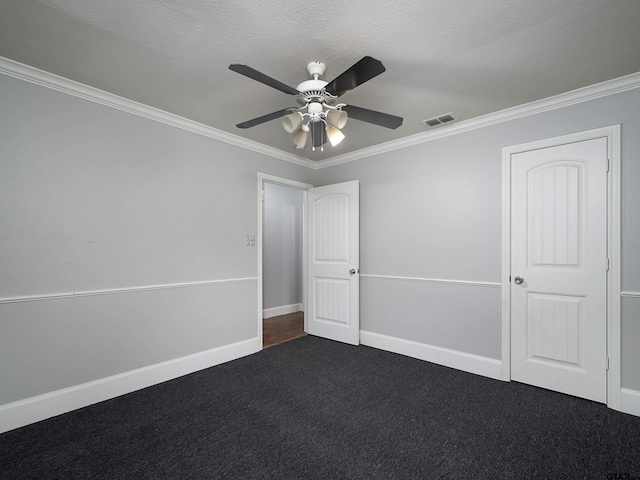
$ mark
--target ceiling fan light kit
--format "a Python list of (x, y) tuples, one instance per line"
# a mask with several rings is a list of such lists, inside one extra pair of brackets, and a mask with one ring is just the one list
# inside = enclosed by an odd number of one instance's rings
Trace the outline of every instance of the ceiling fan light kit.
[(366, 56), (331, 82), (320, 80), (326, 69), (325, 63), (312, 62), (307, 65), (307, 70), (312, 79), (301, 82), (295, 89), (244, 64), (231, 64), (229, 69), (286, 93), (295, 96), (299, 107), (281, 110), (238, 124), (237, 128), (248, 128), (281, 117), (283, 127), (287, 133), (293, 133), (293, 142), (297, 149), (303, 149), (310, 136), (312, 151), (319, 147), (322, 152), (324, 144), (328, 141), (335, 147), (346, 137), (341, 131), (345, 126), (350, 115), (359, 120), (394, 129), (402, 124), (403, 118), (342, 103), (336, 104), (337, 98), (386, 70), (381, 62), (370, 57)]
[(293, 139), (293, 141), (296, 146), (296, 149), (303, 149), (306, 143), (308, 136), (308, 132), (303, 130), (304, 129), (300, 129), (294, 134)]
[(303, 117), (298, 111), (293, 113), (289, 114), (282, 117), (282, 123), (284, 128), (288, 133), (292, 133), (298, 129), (302, 123)]
[(328, 141), (330, 142), (332, 146), (335, 146), (339, 144), (345, 137), (345, 136), (339, 129), (334, 126), (328, 129), (327, 132)]
[(336, 127), (336, 128), (341, 129), (345, 127), (348, 117), (347, 111), (337, 110), (329, 110), (326, 115), (327, 117), (327, 121)]

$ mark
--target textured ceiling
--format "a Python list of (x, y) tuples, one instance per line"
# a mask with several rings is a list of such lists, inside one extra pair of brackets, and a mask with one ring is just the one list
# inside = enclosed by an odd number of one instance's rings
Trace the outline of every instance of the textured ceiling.
[[(0, 0), (0, 55), (56, 74), (312, 160), (320, 160), (425, 131), (419, 120), (450, 112), (463, 120), (640, 71), (640, 0), (486, 0), (334, 1), (296, 1), (244, 2), (237, 0), (48, 0), (44, 1)], [(297, 151), (278, 119), (243, 131), (234, 124), (294, 105), (294, 98), (227, 69), (230, 63), (244, 63), (293, 87), (307, 78), (306, 64), (318, 60), (328, 65), (324, 79), (329, 81), (367, 54), (382, 61), (388, 71), (341, 97), (343, 102), (404, 117), (404, 124), (395, 131), (351, 119), (343, 130), (347, 139), (335, 148), (327, 146), (324, 152)]]

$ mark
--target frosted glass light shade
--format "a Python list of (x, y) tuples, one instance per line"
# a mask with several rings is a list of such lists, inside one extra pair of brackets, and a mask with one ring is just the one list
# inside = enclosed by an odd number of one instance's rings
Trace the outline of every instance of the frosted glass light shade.
[(327, 137), (332, 146), (336, 146), (337, 145), (343, 140), (344, 140), (345, 136), (339, 129), (335, 127), (331, 127), (327, 132)]
[(299, 148), (303, 148), (305, 146), (307, 139), (308, 135), (309, 134), (301, 129), (296, 132), (296, 133), (293, 137), (293, 141), (295, 145)]
[(302, 121), (301, 115), (297, 113), (292, 113), (282, 117), (282, 124), (284, 128), (288, 133), (292, 133), (299, 128)]
[(346, 124), (348, 119), (348, 115), (346, 111), (338, 110), (330, 110), (327, 114), (327, 120), (334, 126), (338, 129), (342, 129)]

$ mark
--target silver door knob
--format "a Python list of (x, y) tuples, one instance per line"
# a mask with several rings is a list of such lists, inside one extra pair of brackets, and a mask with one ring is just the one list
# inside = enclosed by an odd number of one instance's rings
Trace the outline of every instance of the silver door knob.
[(348, 273), (352, 275), (356, 273), (356, 269), (351, 269), (348, 271), (350, 272)]
[(523, 283), (524, 282), (524, 278), (519, 276), (517, 276), (514, 278), (514, 282), (519, 285)]

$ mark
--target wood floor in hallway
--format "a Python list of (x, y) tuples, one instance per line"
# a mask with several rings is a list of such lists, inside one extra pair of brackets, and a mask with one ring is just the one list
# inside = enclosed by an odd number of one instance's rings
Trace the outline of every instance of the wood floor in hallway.
[(296, 312), (294, 313), (268, 318), (263, 320), (263, 348), (266, 348), (299, 338), (306, 335), (304, 331), (304, 312)]

